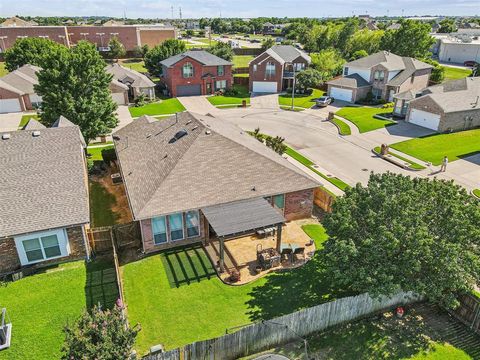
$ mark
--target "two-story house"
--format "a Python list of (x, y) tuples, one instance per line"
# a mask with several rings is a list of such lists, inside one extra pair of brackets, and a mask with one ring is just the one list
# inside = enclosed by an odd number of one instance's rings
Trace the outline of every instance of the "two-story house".
[(275, 45), (259, 55), (249, 63), (249, 87), (250, 91), (258, 93), (273, 93), (280, 92), (292, 87), (295, 73), (304, 70), (311, 62), (311, 58), (305, 52), (290, 45)]
[(395, 94), (409, 90), (420, 90), (427, 87), (433, 66), (409, 57), (402, 57), (386, 51), (381, 51), (345, 64), (343, 68), (343, 76), (328, 82), (328, 95), (338, 100), (350, 102), (356, 102), (367, 97), (368, 93), (372, 93), (373, 99), (380, 100), (392, 101)]
[(162, 80), (172, 97), (181, 96), (206, 95), (214, 94), (217, 90), (224, 90), (229, 88), (233, 85), (232, 66), (233, 64), (204, 50), (196, 50), (184, 52), (166, 59), (161, 62), (162, 68)]

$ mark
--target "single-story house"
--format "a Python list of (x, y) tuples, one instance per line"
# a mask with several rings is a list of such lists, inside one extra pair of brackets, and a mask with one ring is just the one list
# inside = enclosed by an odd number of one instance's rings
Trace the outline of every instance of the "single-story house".
[(129, 103), (129, 95), (130, 89), (128, 85), (124, 84), (118, 80), (116, 79), (112, 79), (109, 86), (112, 98), (116, 104), (121, 105), (128, 105)]
[(172, 97), (181, 96), (206, 95), (214, 94), (217, 91), (231, 88), (233, 84), (232, 63), (203, 50), (191, 50), (171, 57), (164, 60), (160, 63), (162, 66), (162, 80)]
[(273, 226), (278, 227), (277, 236), (281, 239), (281, 225), (287, 221), (311, 217), (315, 190), (320, 184), (284, 158), (236, 126), (220, 118), (184, 112), (160, 121), (145, 115), (114, 133), (113, 139), (133, 218), (140, 223), (144, 251), (148, 253), (167, 248), (198, 242), (207, 242), (211, 238), (218, 238), (221, 242), (221, 249), (224, 240), (252, 233), (259, 229)]
[(402, 57), (386, 51), (381, 51), (374, 54), (346, 63), (343, 68), (342, 76), (327, 82), (328, 88), (328, 95), (338, 100), (349, 102), (356, 102), (366, 98), (370, 92), (374, 100), (378, 100), (393, 101), (393, 96), (398, 93), (410, 90), (421, 90), (427, 86), (433, 66), (409, 57)]
[(398, 94), (395, 97), (394, 115), (405, 117), (405, 121), (440, 132), (459, 131), (473, 128), (480, 127), (480, 78), (476, 77), (467, 78), (446, 82), (442, 84), (429, 87), (420, 92), (413, 92), (409, 91)]
[(42, 101), (41, 97), (36, 94), (34, 90), (34, 85), (38, 84), (38, 81), (36, 73), (41, 69), (36, 66), (27, 64), (15, 70), (0, 78), (0, 113), (20, 112), (28, 110), (32, 110), (38, 107)]
[[(106, 72), (113, 75), (113, 79), (111, 89), (117, 87), (118, 90), (118, 82), (128, 87), (128, 97), (132, 100), (136, 99), (142, 92), (147, 98), (151, 100), (155, 99), (155, 84), (145, 75), (137, 71), (124, 67), (117, 63), (114, 63), (107, 66)], [(122, 96), (117, 94), (121, 94), (121, 91), (116, 91), (113, 96), (117, 104), (122, 104)]]
[(308, 67), (311, 62), (311, 58), (303, 51), (291, 45), (275, 45), (262, 53), (249, 62), (249, 87), (250, 91), (258, 93), (273, 93), (280, 92), (293, 87), (293, 81), (295, 73), (303, 70)]
[(87, 171), (85, 156), (85, 142), (78, 126), (61, 117), (51, 128), (47, 128), (32, 118), (23, 130), (0, 133), (0, 167), (2, 171), (0, 182), (0, 274), (13, 272), (23, 267), (43, 265), (73, 259), (88, 258), (90, 253), (85, 229), (89, 226), (89, 205)]

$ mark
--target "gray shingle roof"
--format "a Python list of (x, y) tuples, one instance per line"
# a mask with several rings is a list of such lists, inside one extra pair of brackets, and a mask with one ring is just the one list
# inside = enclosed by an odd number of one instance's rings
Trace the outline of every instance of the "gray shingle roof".
[(33, 118), (30, 118), (26, 125), (23, 128), (23, 130), (38, 130), (45, 129), (46, 127), (38, 121), (36, 120), (32, 117)]
[(89, 213), (88, 194), (86, 186), (86, 172), (83, 151), (83, 139), (77, 126), (39, 129), (41, 135), (34, 137), (32, 130), (22, 130), (10, 132), (10, 139), (4, 140), (0, 139), (0, 168), (2, 172), (0, 179), (0, 237), (8, 236), (89, 222)]
[(353, 61), (344, 65), (347, 67), (353, 67), (366, 68), (368, 69), (372, 67), (380, 64), (389, 70), (401, 70), (405, 69), (405, 65), (401, 57), (392, 53), (385, 51), (381, 51), (370, 55)]
[[(39, 67), (27, 64), (15, 70), (0, 78), (0, 81), (7, 84), (11, 87), (17, 90), (16, 92), (20, 94), (35, 94), (34, 85), (38, 83), (38, 79), (36, 74), (40, 69)], [(0, 88), (2, 85), (0, 82)]]
[(160, 62), (160, 64), (167, 67), (171, 67), (179, 61), (187, 57), (191, 58), (199, 62), (204, 65), (209, 66), (232, 65), (233, 64), (204, 50), (191, 50), (185, 52), (181, 54), (175, 55)]
[(409, 79), (417, 70), (429, 69), (433, 68), (433, 66), (415, 59), (408, 57), (401, 57), (405, 65), (405, 69), (398, 74), (389, 81), (386, 85), (395, 86), (399, 86)]
[(303, 58), (309, 62), (311, 62), (311, 59), (309, 55), (308, 55), (303, 51), (291, 45), (276, 45), (271, 47), (271, 48), (267, 50), (267, 53), (271, 54), (271, 51), (272, 52), (279, 56), (283, 61), (284, 62), (292, 62), (299, 57)]
[(342, 86), (352, 88), (356, 88), (370, 86), (372, 85), (369, 83), (359, 75), (355, 73), (356, 74), (351, 74), (346, 76), (340, 77), (327, 82), (327, 84), (335, 86)]
[(117, 81), (123, 84), (130, 82), (132, 87), (139, 88), (145, 88), (154, 87), (155, 85), (148, 77), (141, 73), (131, 69), (122, 66), (117, 63), (107, 65), (106, 72), (113, 75), (112, 82)]
[[(173, 117), (159, 121), (145, 115), (115, 133), (114, 141), (126, 187), (130, 205), (135, 219), (142, 219), (175, 212), (202, 208), (208, 206), (246, 199), (284, 193), (317, 187), (318, 183), (285, 159), (272, 151), (236, 126), (222, 119), (185, 112)], [(184, 128), (189, 134), (170, 144), (174, 135)]]

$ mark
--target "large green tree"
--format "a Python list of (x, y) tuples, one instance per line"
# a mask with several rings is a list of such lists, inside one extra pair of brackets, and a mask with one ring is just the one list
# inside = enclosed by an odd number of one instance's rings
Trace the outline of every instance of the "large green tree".
[(296, 75), (296, 80), (299, 88), (305, 90), (309, 88), (313, 88), (318, 86), (322, 84), (323, 83), (323, 79), (322, 75), (319, 71), (312, 68), (307, 69), (300, 72)]
[(430, 50), (435, 41), (435, 40), (430, 34), (431, 28), (429, 24), (418, 21), (410, 20), (399, 20), (401, 27), (397, 30), (390, 29), (385, 32), (380, 45), (380, 49), (389, 51), (397, 55), (420, 58), (426, 58), (430, 56)]
[(411, 291), (426, 296), (429, 300), (451, 307), (457, 305), (456, 294), (470, 291), (480, 276), (480, 208), (477, 200), (467, 194), (466, 190), (451, 182), (425, 179), (386, 173), (382, 174), (372, 174), (366, 187), (360, 185), (347, 189), (344, 196), (336, 199), (332, 213), (326, 216), (324, 225), (329, 236), (322, 259), (337, 285), (359, 292), (368, 292), (373, 296), (394, 294), (399, 291)]
[(312, 67), (320, 72), (323, 81), (327, 81), (337, 75), (341, 73), (343, 65), (346, 61), (337, 50), (333, 49), (327, 49), (319, 51), (318, 53), (311, 53)]
[(74, 48), (56, 55), (47, 57), (43, 68), (38, 74), (38, 83), (35, 87), (36, 92), (42, 96), (42, 102), (40, 115), (43, 123), (52, 124), (62, 115), (80, 127), (82, 134), (87, 142), (103, 134), (107, 134), (117, 125), (118, 121), (115, 112), (117, 105), (113, 102), (109, 88), (112, 76), (105, 71), (105, 62), (96, 50), (95, 45), (85, 41), (80, 41)]
[(381, 41), (383, 36), (384, 32), (381, 30), (372, 31), (367, 29), (362, 29), (351, 36), (347, 45), (347, 53), (352, 57), (354, 53), (362, 50), (369, 54), (375, 53), (379, 50)]
[(207, 50), (209, 52), (214, 55), (219, 57), (227, 61), (232, 61), (234, 54), (230, 44), (221, 42), (218, 42)]
[(154, 47), (148, 50), (144, 57), (145, 65), (150, 74), (155, 75), (162, 75), (162, 67), (160, 62), (172, 56), (182, 53), (186, 51), (186, 47), (185, 42), (177, 39), (167, 39), (162, 44), (154, 46)]
[(45, 67), (45, 59), (61, 52), (67, 51), (66, 47), (51, 40), (43, 38), (28, 37), (26, 38), (17, 39), (12, 47), (6, 50), (4, 56), (6, 70), (13, 71), (26, 64), (35, 65), (41, 67)]
[(440, 27), (437, 32), (440, 33), (451, 33), (457, 31), (457, 28), (455, 23), (455, 19), (444, 19), (439, 23)]
[(108, 45), (110, 49), (108, 52), (108, 57), (112, 59), (117, 59), (121, 57), (125, 56), (126, 52), (124, 45), (122, 44), (118, 38), (118, 37), (115, 36), (110, 39)]

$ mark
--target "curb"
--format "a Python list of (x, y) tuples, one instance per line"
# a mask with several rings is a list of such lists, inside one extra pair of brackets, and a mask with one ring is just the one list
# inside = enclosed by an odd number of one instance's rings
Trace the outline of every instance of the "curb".
[(395, 156), (391, 155), (391, 157), (387, 157), (377, 152), (373, 149), (371, 149), (371, 152), (382, 159), (391, 163), (406, 170), (417, 172), (424, 170), (425, 169), (414, 169), (401, 163), (400, 160), (396, 160)]

